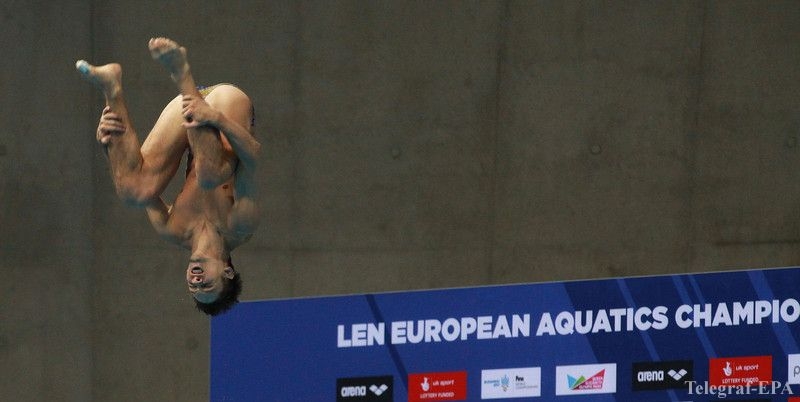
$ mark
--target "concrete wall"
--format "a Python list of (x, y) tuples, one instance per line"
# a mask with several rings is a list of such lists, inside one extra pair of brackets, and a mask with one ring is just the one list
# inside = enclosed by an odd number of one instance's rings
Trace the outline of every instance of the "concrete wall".
[(580, 2), (576, 1), (416, 2), (370, 1), (304, 2), (87, 2), (72, 6), (16, 1), (0, 6), (2, 39), (0, 162), (0, 271), (5, 280), (0, 303), (0, 396), (23, 401), (78, 401), (205, 400), (208, 395), (208, 319), (194, 311), (181, 276), (188, 253), (157, 240), (141, 211), (123, 208), (113, 193), (105, 159), (93, 139), (102, 99), (73, 72), (76, 58), (123, 63), (126, 91), (136, 127), (143, 136), (175, 91), (165, 73), (149, 57), (145, 43), (150, 36), (167, 35), (186, 45), (199, 82), (235, 82), (254, 98), (262, 144), (263, 226), (252, 241), (233, 254), (246, 283), (242, 299), (253, 299), (793, 265), (800, 263), (800, 193), (797, 189), (799, 113), (800, 2)]
[(12, 1), (4, 1), (0, 9), (0, 145), (0, 284), (0, 399), (11, 401), (82, 401), (90, 394), (92, 386), (92, 326), (91, 311), (93, 244), (91, 240), (94, 192), (95, 184), (92, 179), (94, 144), (85, 134), (92, 127), (89, 91), (70, 74), (74, 71), (73, 54), (89, 52), (89, 4)]

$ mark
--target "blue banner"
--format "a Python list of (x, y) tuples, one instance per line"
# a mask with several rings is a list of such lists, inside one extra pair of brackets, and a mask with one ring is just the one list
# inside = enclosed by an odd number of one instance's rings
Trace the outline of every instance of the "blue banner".
[(800, 268), (776, 269), (546, 283), (298, 299), (245, 302), (211, 321), (211, 396), (213, 401), (378, 401), (521, 400), (547, 401), (638, 402), (733, 400), (800, 402), (800, 351), (798, 347)]

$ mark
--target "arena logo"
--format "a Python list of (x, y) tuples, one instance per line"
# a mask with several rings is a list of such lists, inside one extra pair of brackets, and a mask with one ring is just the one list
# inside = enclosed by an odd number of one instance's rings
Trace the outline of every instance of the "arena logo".
[(616, 393), (616, 364), (611, 363), (609, 364), (597, 364), (583, 365), (561, 366), (556, 366), (556, 395), (596, 394), (603, 393)]
[(351, 401), (362, 402), (393, 402), (393, 376), (377, 376), (375, 377), (365, 377), (343, 378), (337, 379), (337, 393), (336, 402), (347, 402)]
[(467, 400), (467, 371), (457, 371), (455, 372), (442, 372), (420, 373), (409, 374), (408, 379), (408, 402), (445, 401)]
[(518, 398), (541, 396), (541, 367), (526, 367), (524, 368), (515, 368), (482, 370), (481, 375), (481, 399)]
[(632, 389), (635, 391), (658, 390), (677, 389), (685, 388), (687, 381), (693, 380), (693, 361), (689, 360), (680, 360), (678, 361), (648, 362), (637, 362), (632, 364)]

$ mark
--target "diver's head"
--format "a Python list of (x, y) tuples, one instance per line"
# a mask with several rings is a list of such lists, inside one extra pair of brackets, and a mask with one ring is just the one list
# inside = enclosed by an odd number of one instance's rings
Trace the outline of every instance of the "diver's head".
[(187, 266), (186, 275), (187, 286), (194, 299), (198, 309), (209, 315), (216, 315), (229, 309), (238, 302), (238, 297), (241, 291), (241, 277), (235, 270), (230, 259), (226, 261), (209, 258), (192, 258)]

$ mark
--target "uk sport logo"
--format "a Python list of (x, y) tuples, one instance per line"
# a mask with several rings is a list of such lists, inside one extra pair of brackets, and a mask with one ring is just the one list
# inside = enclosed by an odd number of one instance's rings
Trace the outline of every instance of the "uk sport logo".
[(772, 381), (772, 356), (759, 356), (733, 357), (713, 358), (709, 360), (709, 383), (713, 386), (750, 386)]
[(467, 396), (467, 371), (457, 371), (455, 372), (441, 372), (419, 373), (409, 374), (408, 379), (408, 402), (450, 401), (466, 400)]

